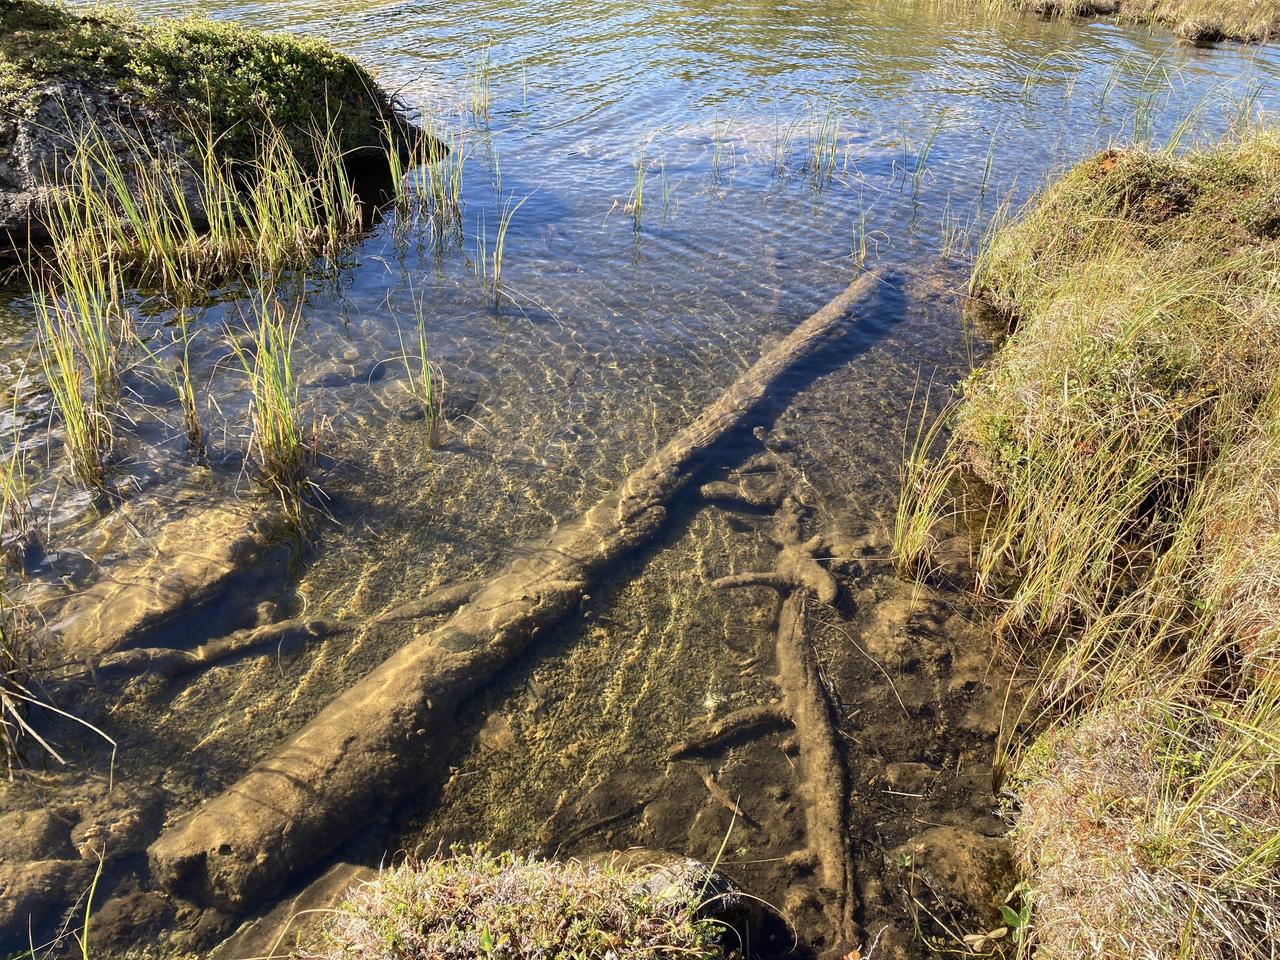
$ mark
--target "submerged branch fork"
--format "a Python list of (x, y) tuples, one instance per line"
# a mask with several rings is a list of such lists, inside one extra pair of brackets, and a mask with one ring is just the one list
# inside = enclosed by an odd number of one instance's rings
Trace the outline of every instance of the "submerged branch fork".
[(263, 897), (277, 893), (294, 875), (324, 858), (365, 822), (410, 794), (437, 785), (454, 742), (455, 709), (530, 645), (536, 635), (572, 611), (592, 584), (618, 559), (650, 539), (665, 521), (667, 504), (704, 464), (707, 451), (748, 416), (780, 379), (837, 332), (853, 306), (871, 301), (880, 280), (879, 273), (865, 273), (771, 349), (714, 403), (593, 508), (554, 529), (546, 539), (516, 556), (441, 625), (425, 629), (227, 789), (166, 830), (148, 851), (156, 881), (198, 901), (241, 912)]

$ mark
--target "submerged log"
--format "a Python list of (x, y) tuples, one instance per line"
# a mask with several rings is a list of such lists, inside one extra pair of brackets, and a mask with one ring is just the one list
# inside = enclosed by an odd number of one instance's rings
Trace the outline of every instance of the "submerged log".
[(714, 403), (595, 506), (520, 553), (442, 624), (419, 634), (254, 767), (241, 780), (165, 831), (149, 850), (153, 876), (171, 890), (226, 909), (245, 911), (259, 898), (276, 893), (293, 874), (322, 860), (356, 829), (409, 794), (432, 786), (452, 749), (456, 707), (529, 646), (534, 637), (566, 615), (580, 601), (590, 585), (620, 557), (651, 538), (664, 522), (667, 504), (703, 464), (706, 452), (745, 418), (784, 375), (833, 335), (853, 305), (871, 298), (879, 274), (865, 274), (771, 349)]

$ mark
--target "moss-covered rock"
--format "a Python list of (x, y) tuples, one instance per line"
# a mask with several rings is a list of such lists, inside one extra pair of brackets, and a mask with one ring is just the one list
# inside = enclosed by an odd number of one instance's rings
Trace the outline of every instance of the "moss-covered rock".
[(112, 128), (113, 135), (177, 144), (211, 134), (226, 157), (251, 160), (264, 125), (280, 128), (305, 158), (313, 130), (333, 128), (344, 151), (383, 148), (383, 119), (404, 132), (391, 99), (358, 63), (318, 40), (271, 33), (197, 17), (143, 22), (122, 11), (103, 7), (82, 13), (39, 0), (0, 0), (0, 235), (23, 233), (41, 202), (42, 180), (70, 145), (77, 128), (89, 123)]

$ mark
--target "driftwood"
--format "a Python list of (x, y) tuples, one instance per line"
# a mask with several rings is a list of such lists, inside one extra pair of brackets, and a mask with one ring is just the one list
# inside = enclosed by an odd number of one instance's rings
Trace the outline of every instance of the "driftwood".
[(198, 900), (241, 912), (281, 888), (294, 874), (320, 861), (361, 825), (391, 805), (436, 783), (452, 747), (455, 708), (524, 650), (538, 634), (577, 606), (590, 585), (620, 557), (651, 538), (665, 520), (667, 503), (694, 475), (709, 448), (742, 422), (784, 374), (832, 336), (853, 305), (872, 296), (879, 276), (866, 273), (768, 352), (713, 404), (598, 504), (522, 552), (440, 626), (423, 631), (325, 709), (231, 787), (164, 832), (148, 851), (154, 876), (163, 886)]

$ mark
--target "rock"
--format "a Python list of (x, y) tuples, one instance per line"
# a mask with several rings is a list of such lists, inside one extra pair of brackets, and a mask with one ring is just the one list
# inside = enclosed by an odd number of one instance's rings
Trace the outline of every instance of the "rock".
[(369, 867), (340, 862), (335, 864), (293, 896), (285, 897), (260, 916), (244, 924), (210, 954), (210, 960), (238, 960), (245, 957), (292, 956), (291, 950), (296, 944), (303, 943), (314, 933), (327, 912), (338, 906), (348, 891), (357, 884), (376, 877), (377, 871)]
[(29, 861), (74, 859), (77, 855), (71, 841), (71, 827), (77, 816), (74, 810), (66, 808), (12, 812), (0, 817), (0, 864), (24, 863)]
[(143, 851), (159, 833), (163, 825), (163, 800), (158, 791), (118, 788), (91, 806), (89, 812), (71, 833), (70, 839), (83, 859), (94, 860), (100, 857), (116, 857), (126, 853)]
[(94, 907), (92, 915), (92, 940), (95, 953), (110, 955), (122, 954), (127, 950), (155, 940), (174, 921), (175, 909), (169, 898), (159, 892), (143, 891), (111, 898)]
[(0, 78), (0, 258), (48, 236), (42, 224), (51, 196), (45, 175), (57, 173), (80, 132), (94, 127), (127, 172), (133, 163), (131, 143), (142, 143), (148, 152), (185, 158), (195, 163), (174, 165), (190, 213), (201, 216), (193, 171), (202, 167), (192, 148), (192, 103), (200, 103), (221, 160), (253, 161), (261, 126), (274, 122), (300, 157), (308, 156), (310, 124), (324, 127), (336, 116), (344, 121), (334, 132), (353, 176), (387, 177), (384, 128), (389, 125), (402, 155), (423, 136), (397, 113), (392, 99), (356, 62), (317, 40), (262, 32), (238, 25), (191, 18), (146, 23), (120, 14), (71, 9), (38, 0), (8, 0), (0, 6), (0, 26), (7, 69)]
[(943, 910), (960, 916), (985, 931), (1001, 924), (999, 908), (1017, 882), (1011, 845), (1005, 837), (989, 837), (964, 828), (949, 826), (937, 826), (927, 830), (892, 851), (890, 857), (902, 872), (901, 879), (905, 886), (909, 874), (914, 873), (917, 893), (929, 893)]
[[(283, 574), (290, 553), (280, 541), (281, 521), (274, 511), (263, 513), (249, 503), (193, 504), (162, 525), (152, 540), (136, 543), (108, 568), (107, 575), (69, 601), (51, 627), (59, 629), (72, 655), (102, 655), (134, 646), (181, 646), (252, 624), (254, 608), (238, 591), (258, 590), (274, 574)], [(187, 618), (203, 608), (198, 628), (186, 631)], [(165, 643), (163, 637), (173, 626), (182, 634), (176, 643)], [(122, 526), (155, 529), (147, 520), (134, 524), (125, 519)], [(219, 609), (214, 609), (215, 601), (226, 599)]]
[(886, 765), (883, 778), (890, 789), (904, 793), (917, 794), (925, 794), (933, 781), (939, 773), (926, 764), (914, 762), (894, 762)]
[(0, 943), (26, 943), (26, 930), (41, 927), (43, 923), (87, 890), (92, 882), (97, 863), (77, 860), (45, 860), (26, 863), (0, 864)]
[[(29, 106), (26, 112), (15, 111), (0, 119), (0, 141), (7, 145), (0, 149), (0, 259), (5, 257), (29, 241), (44, 242), (49, 238), (42, 221), (52, 195), (46, 184), (46, 171), (56, 174), (72, 147), (77, 121), (97, 124), (107, 142), (124, 144), (125, 132), (154, 128), (157, 116), (134, 101), (126, 100), (109, 84), (78, 78), (69, 78), (43, 83), (28, 94)], [(184, 196), (193, 209), (199, 210), (194, 181), (189, 177), (184, 184)], [(175, 141), (166, 136), (163, 146), (172, 149)]]

